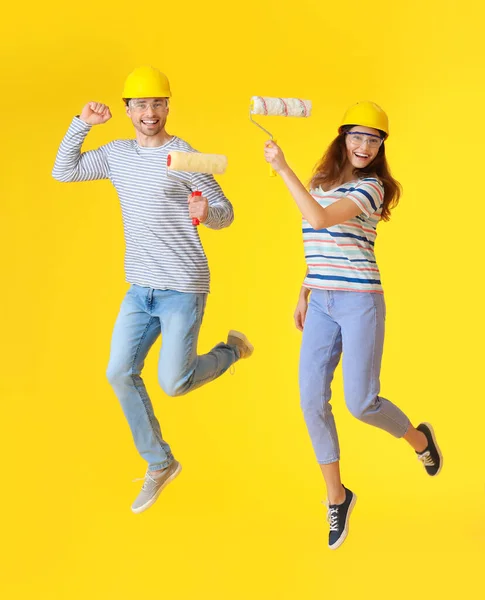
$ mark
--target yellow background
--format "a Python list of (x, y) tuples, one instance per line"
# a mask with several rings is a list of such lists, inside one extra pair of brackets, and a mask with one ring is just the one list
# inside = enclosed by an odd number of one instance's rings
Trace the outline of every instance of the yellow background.
[[(228, 2), (141, 3), (109, 0), (98, 3), (11, 3), (0, 23), (2, 144), (1, 151), (1, 437), (1, 596), (6, 599), (240, 599), (466, 597), (483, 589), (485, 468), (484, 461), (482, 191), (485, 88), (482, 1), (409, 1), (398, 6), (384, 0), (326, 3), (308, 0), (232, 4)], [(134, 67), (149, 63), (167, 72), (174, 92), (168, 128), (202, 151), (228, 154), (228, 173), (218, 179), (235, 206), (236, 222), (224, 232), (201, 231), (211, 266), (213, 284), (199, 345), (205, 353), (233, 327), (244, 330), (257, 347), (253, 358), (215, 382), (183, 398), (165, 398), (156, 379), (157, 343), (144, 374), (165, 436), (185, 469), (150, 511), (136, 517), (129, 511), (146, 467), (136, 453), (118, 403), (105, 378), (111, 332), (124, 292), (122, 218), (111, 183), (59, 184), (50, 177), (56, 150), (71, 120), (90, 99), (110, 104), (114, 119), (90, 132), (85, 149), (133, 133), (119, 98), (124, 78)], [(348, 542), (335, 554), (327, 550), (323, 484), (299, 409), (297, 371), (300, 336), (291, 319), (304, 269), (298, 212), (279, 179), (269, 179), (262, 152), (265, 135), (247, 120), (251, 95), (298, 96), (314, 101), (312, 119), (265, 119), (297, 173), (305, 180), (334, 134), (345, 107), (359, 99), (373, 99), (390, 114), (392, 133), (387, 147), (392, 171), (404, 186), (404, 196), (390, 223), (380, 226), (377, 248), (388, 306), (387, 335), (382, 378), (382, 392), (404, 409), (415, 423), (429, 419), (435, 426), (446, 459), (442, 475), (429, 479), (406, 444), (354, 420), (344, 407), (340, 374), (334, 384), (334, 404), (343, 450), (343, 479), (359, 496)]]

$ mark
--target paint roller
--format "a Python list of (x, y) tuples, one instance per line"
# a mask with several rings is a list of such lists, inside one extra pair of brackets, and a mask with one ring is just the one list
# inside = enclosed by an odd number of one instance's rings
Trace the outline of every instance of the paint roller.
[[(174, 171), (192, 173), (223, 174), (226, 170), (228, 161), (226, 156), (222, 155), (198, 153), (199, 152), (188, 152), (174, 151), (169, 154), (167, 158), (167, 175), (179, 180), (179, 178), (169, 173)], [(196, 226), (200, 224), (198, 218), (192, 218), (193, 225)], [(194, 191), (191, 196), (202, 196), (202, 191)]]
[[(272, 97), (252, 96), (250, 103), (250, 112), (249, 114), (251, 122), (257, 126), (270, 136), (271, 140), (276, 143), (272, 134), (253, 119), (252, 115), (274, 116), (295, 117), (308, 117), (311, 115), (312, 105), (311, 101), (297, 98), (282, 98)], [(270, 164), (270, 176), (274, 177), (276, 174)]]

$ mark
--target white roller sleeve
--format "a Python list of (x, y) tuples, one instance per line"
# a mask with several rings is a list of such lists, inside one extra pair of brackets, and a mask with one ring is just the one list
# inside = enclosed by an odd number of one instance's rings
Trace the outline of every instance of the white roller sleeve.
[(297, 98), (283, 98), (269, 97), (253, 96), (251, 100), (251, 113), (254, 114), (274, 116), (307, 117), (309, 117), (311, 113), (312, 105), (311, 101)]
[(228, 161), (226, 156), (222, 155), (208, 154), (192, 152), (179, 152), (175, 151), (168, 154), (167, 165), (169, 170), (189, 172), (193, 172), (215, 174), (223, 174), (226, 170)]

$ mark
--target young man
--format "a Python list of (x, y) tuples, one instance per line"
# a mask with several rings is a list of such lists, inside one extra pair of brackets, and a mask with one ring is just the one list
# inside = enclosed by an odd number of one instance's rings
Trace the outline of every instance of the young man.
[[(177, 178), (167, 177), (167, 157), (170, 151), (196, 152), (187, 142), (166, 132), (165, 126), (169, 110), (170, 87), (167, 77), (153, 67), (141, 67), (132, 72), (126, 80), (123, 96), (127, 113), (135, 129), (135, 139), (113, 141), (93, 151), (81, 152), (82, 145), (92, 126), (106, 123), (111, 117), (109, 106), (90, 101), (72, 122), (60, 146), (53, 171), (53, 178), (62, 182), (109, 179), (116, 188), (121, 204), (126, 246), (125, 264), (126, 278), (131, 285), (122, 304), (114, 329), (107, 376), (122, 406), (139, 453), (149, 463), (144, 484), (132, 507), (133, 512), (140, 513), (153, 504), (166, 484), (175, 478), (181, 470), (162, 434), (141, 375), (145, 358), (161, 332), (163, 340), (159, 363), (159, 382), (169, 396), (182, 395), (220, 376), (235, 362), (252, 354), (253, 348), (242, 332), (230, 331), (226, 343), (217, 344), (208, 354), (197, 356), (197, 342), (208, 292), (210, 279), (207, 261), (193, 217), (211, 229), (228, 227), (233, 221), (233, 208), (212, 175), (178, 173)], [(202, 190), (202, 196), (191, 196), (194, 190)]]

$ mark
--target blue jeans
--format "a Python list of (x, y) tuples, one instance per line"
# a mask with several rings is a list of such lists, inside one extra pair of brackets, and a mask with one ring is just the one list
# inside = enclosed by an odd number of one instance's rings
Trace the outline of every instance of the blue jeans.
[(331, 395), (331, 384), (335, 370), (343, 353), (342, 364), (345, 400), (352, 415), (366, 423), (380, 428), (397, 437), (403, 437), (409, 426), (409, 420), (399, 408), (380, 396), (380, 371), (384, 339), (385, 307), (383, 294), (367, 292), (312, 290), (304, 326), (300, 358), (299, 372), (301, 405), (314, 450), (319, 464), (326, 464), (338, 461), (340, 457), (338, 437), (330, 403)]
[(135, 444), (141, 456), (148, 462), (149, 470), (158, 470), (166, 467), (174, 460), (169, 445), (163, 440), (160, 427), (141, 375), (145, 359), (151, 347), (161, 333), (163, 342), (160, 354), (158, 373), (160, 385), (167, 395), (174, 396), (182, 395), (222, 375), (239, 357), (239, 349), (220, 342), (207, 355), (197, 356), (197, 342), (206, 302), (207, 295), (186, 293), (169, 290), (158, 290), (132, 285), (123, 300), (113, 333), (107, 377), (119, 400), (131, 430)]

